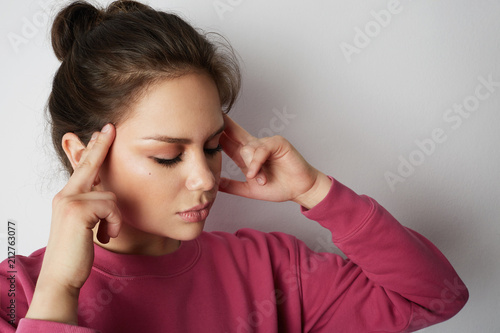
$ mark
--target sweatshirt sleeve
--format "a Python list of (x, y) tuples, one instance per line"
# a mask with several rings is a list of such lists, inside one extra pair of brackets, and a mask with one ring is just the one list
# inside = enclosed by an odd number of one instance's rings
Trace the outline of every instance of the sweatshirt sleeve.
[(346, 261), (339, 256), (323, 253), (314, 253), (297, 240), (298, 256), (297, 260), (304, 327), (305, 332), (411, 332), (446, 320), (457, 314), (467, 301), (469, 292), (451, 265), (441, 252), (428, 240), (416, 232), (404, 227), (372, 198), (358, 195), (331, 177), (333, 183), (329, 193), (324, 200), (310, 210), (301, 207), (302, 213), (308, 218), (316, 221), (331, 231), (334, 244), (347, 256)]
[(0, 263), (0, 333), (30, 333), (34, 332), (45, 333), (99, 333), (98, 331), (83, 327), (49, 321), (30, 319), (24, 318), (26, 314), (32, 299), (38, 274), (40, 270), (42, 259), (40, 255), (34, 255), (40, 253), (40, 249), (29, 257), (20, 256), (16, 256), (14, 262), (7, 259)]

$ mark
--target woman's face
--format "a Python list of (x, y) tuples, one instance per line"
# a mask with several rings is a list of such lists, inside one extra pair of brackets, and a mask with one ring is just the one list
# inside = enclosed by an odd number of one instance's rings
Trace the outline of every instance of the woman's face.
[(143, 252), (142, 247), (153, 247), (166, 249), (169, 241), (171, 247), (173, 240), (191, 240), (200, 235), (210, 208), (217, 195), (221, 166), (221, 150), (219, 144), (219, 139), (224, 128), (224, 121), (217, 88), (213, 81), (207, 74), (193, 73), (176, 78), (162, 81), (150, 87), (132, 108), (129, 118), (117, 126), (115, 140), (100, 171), (101, 186), (103, 190), (115, 193), (123, 219), (123, 226), (118, 238), (112, 239), (107, 247), (122, 252)]

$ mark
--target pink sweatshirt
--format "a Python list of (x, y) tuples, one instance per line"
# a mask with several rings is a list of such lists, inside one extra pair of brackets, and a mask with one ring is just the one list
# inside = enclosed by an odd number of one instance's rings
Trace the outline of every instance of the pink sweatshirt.
[[(449, 319), (464, 306), (468, 298), (467, 289), (443, 254), (423, 236), (400, 225), (384, 208), (368, 196), (359, 196), (334, 179), (331, 190), (325, 199), (311, 210), (300, 209), (305, 216), (318, 222), (332, 233), (334, 242), (349, 259), (330, 253), (315, 253), (294, 237), (280, 232), (264, 233), (249, 229), (243, 229), (234, 234), (219, 232), (205, 232), (196, 240), (184, 242), (176, 252), (161, 257), (115, 254), (95, 245), (95, 261), (90, 276), (81, 291), (79, 302), (79, 326), (32, 319), (23, 319), (31, 302), (45, 250), (40, 249), (28, 257), (18, 256), (16, 260), (15, 297), (8, 297), (10, 285), (7, 260), (0, 265), (0, 332), (70, 332), (77, 333), (104, 332), (215, 332), (219, 333), (278, 332), (400, 332), (413, 331)], [(11, 299), (15, 300), (15, 311), (10, 304)]]

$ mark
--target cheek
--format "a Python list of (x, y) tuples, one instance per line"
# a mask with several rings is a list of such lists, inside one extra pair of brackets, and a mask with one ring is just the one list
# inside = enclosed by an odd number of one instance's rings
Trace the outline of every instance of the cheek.
[(155, 173), (148, 160), (144, 158), (140, 158), (132, 154), (128, 154), (127, 151), (121, 152), (117, 149), (111, 151), (101, 169), (100, 174), (101, 180), (105, 190), (108, 190), (115, 193), (119, 198), (124, 199), (146, 191), (152, 178)]

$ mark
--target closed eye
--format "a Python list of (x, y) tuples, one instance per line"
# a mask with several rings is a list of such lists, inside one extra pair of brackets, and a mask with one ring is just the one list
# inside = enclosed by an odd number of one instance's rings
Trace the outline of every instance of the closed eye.
[(207, 155), (211, 156), (215, 155), (223, 150), (221, 145), (219, 143), (218, 146), (216, 148), (212, 149), (204, 149), (204, 150)]
[[(179, 155), (173, 159), (163, 159), (154, 157), (153, 159), (159, 164), (168, 167), (172, 167), (181, 162), (182, 161), (181, 156), (181, 154)], [(206, 154), (210, 157), (214, 156), (223, 150), (222, 146), (220, 144), (215, 148), (211, 149), (205, 148), (207, 149), (204, 149), (205, 154)]]
[(180, 155), (172, 159), (162, 159), (154, 157), (153, 159), (158, 163), (162, 165), (167, 167), (171, 167), (178, 163), (182, 161)]

